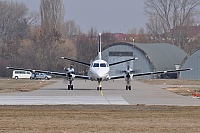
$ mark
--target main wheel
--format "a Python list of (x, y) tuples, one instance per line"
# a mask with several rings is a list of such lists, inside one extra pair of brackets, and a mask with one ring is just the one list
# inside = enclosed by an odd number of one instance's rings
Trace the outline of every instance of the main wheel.
[(50, 79), (46, 76), (45, 79), (48, 80)]
[(73, 85), (71, 85), (71, 90), (73, 90)]
[(126, 90), (128, 90), (128, 86), (126, 84)]
[(71, 85), (68, 85), (68, 90), (71, 90)]
[(70, 90), (70, 85), (68, 85), (68, 90)]
[(73, 90), (73, 85), (68, 85), (68, 90)]
[(129, 90), (131, 90), (131, 86), (129, 86)]

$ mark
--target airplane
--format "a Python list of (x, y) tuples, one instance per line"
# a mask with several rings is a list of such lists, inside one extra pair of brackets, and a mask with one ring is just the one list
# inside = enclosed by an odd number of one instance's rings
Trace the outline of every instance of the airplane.
[(85, 65), (89, 67), (89, 71), (87, 76), (74, 74), (76, 73), (75, 72), (72, 66), (69, 68), (65, 69), (66, 71), (65, 73), (59, 72), (55, 72), (39, 70), (27, 69), (21, 68), (7, 67), (8, 69), (19, 70), (31, 71), (33, 74), (37, 72), (42, 73), (46, 73), (55, 75), (59, 75), (64, 77), (69, 81), (68, 84), (68, 90), (73, 90), (74, 88), (72, 83), (75, 78), (85, 79), (98, 82), (98, 85), (97, 90), (100, 91), (102, 90), (102, 82), (104, 81), (118, 79), (125, 78), (126, 82), (126, 90), (131, 90), (131, 84), (130, 84), (133, 77), (148, 75), (157, 74), (161, 74), (177, 72), (192, 70), (191, 68), (182, 69), (174, 70), (161, 71), (153, 72), (138, 73), (134, 73), (134, 71), (128, 67), (127, 70), (121, 71), (125, 74), (124, 75), (116, 76), (111, 76), (109, 75), (110, 67), (115, 65), (127, 62), (138, 59), (138, 57), (131, 58), (126, 60), (113, 63), (110, 63), (110, 64), (101, 58), (102, 57), (101, 54), (101, 32), (98, 37), (99, 37), (98, 48), (98, 59), (95, 60), (91, 63), (87, 63), (72, 59), (64, 57), (61, 57), (62, 59), (67, 60), (84, 65)]

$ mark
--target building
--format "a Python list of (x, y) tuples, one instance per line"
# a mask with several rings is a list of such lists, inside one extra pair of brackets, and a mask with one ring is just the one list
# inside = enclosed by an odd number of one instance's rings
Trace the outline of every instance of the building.
[[(120, 64), (113, 66), (111, 66), (110, 75), (123, 75), (122, 71), (128, 68), (129, 67), (133, 69), (135, 73), (150, 72), (155, 71), (172, 70), (176, 69), (175, 65), (180, 65), (185, 57), (186, 57), (186, 53), (184, 51), (177, 47), (173, 45), (164, 43), (144, 44), (139, 43), (135, 43), (119, 42), (120, 43), (115, 43), (108, 46), (103, 49), (102, 54), (102, 59), (103, 59), (110, 63), (118, 62), (119, 61), (129, 59), (133, 57), (137, 57), (140, 59)], [(162, 75), (157, 76), (153, 75), (147, 75), (149, 76), (136, 77), (139, 78), (160, 78), (158, 77)], [(176, 78), (177, 74), (173, 74), (169, 75), (164, 75), (171, 78)]]
[(184, 59), (183, 63), (182, 68), (192, 68), (192, 70), (190, 71), (186, 71), (188, 72), (181, 73), (180, 78), (185, 79), (192, 79), (199, 80), (200, 78), (200, 49), (199, 49), (193, 53), (189, 56)]

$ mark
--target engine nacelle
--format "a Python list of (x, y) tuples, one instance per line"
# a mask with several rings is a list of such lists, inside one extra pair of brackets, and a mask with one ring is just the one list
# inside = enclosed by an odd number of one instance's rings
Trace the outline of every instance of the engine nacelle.
[(75, 77), (75, 75), (71, 73), (67, 73), (66, 77), (68, 81), (73, 81)]
[(129, 73), (128, 72), (125, 76), (125, 80), (127, 81), (131, 81), (132, 79), (132, 75)]

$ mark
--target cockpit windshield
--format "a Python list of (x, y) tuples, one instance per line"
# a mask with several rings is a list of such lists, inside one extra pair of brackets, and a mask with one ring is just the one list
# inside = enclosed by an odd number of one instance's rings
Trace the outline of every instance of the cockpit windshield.
[(106, 67), (106, 64), (105, 63), (101, 63), (100, 66), (101, 67)]
[(94, 62), (93, 67), (99, 67), (99, 63), (95, 63)]
[(93, 67), (108, 67), (108, 64), (104, 63), (93, 63)]

